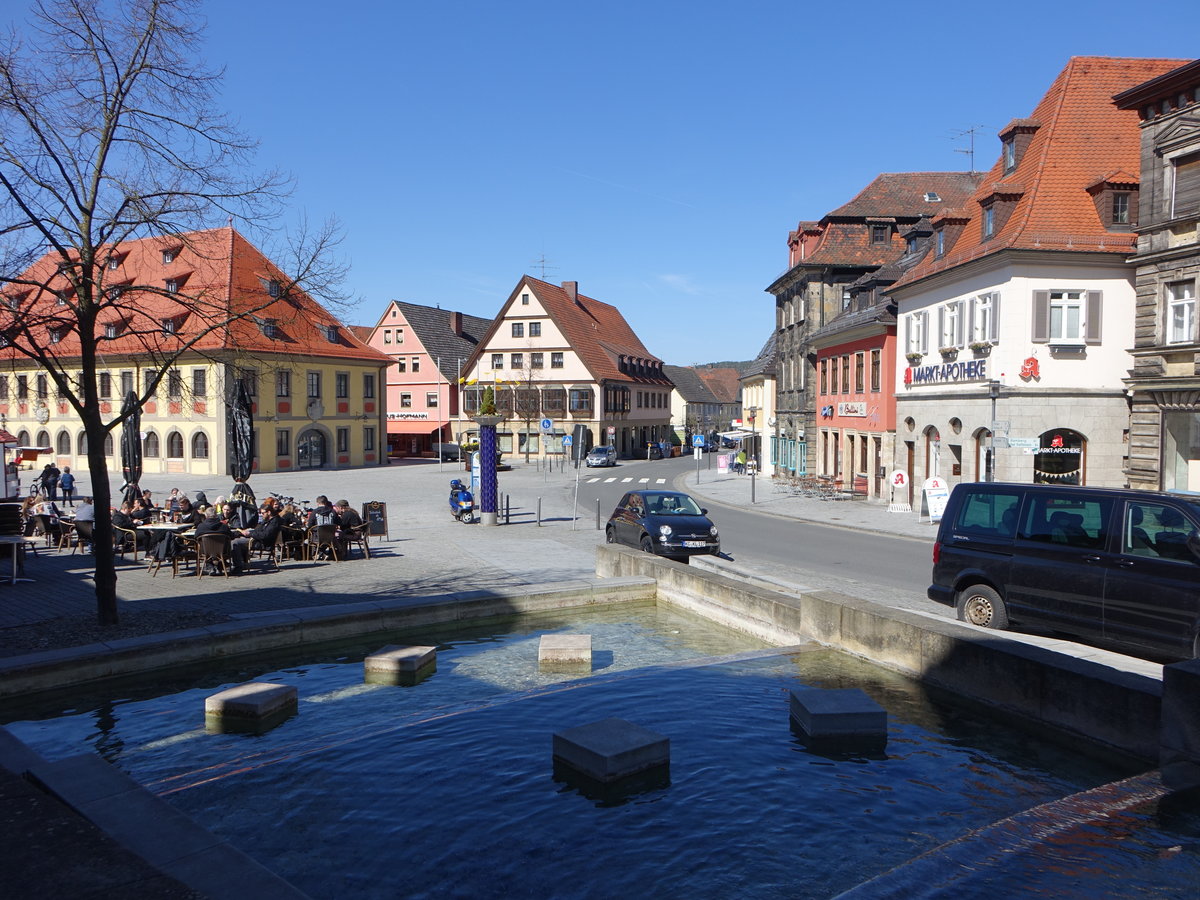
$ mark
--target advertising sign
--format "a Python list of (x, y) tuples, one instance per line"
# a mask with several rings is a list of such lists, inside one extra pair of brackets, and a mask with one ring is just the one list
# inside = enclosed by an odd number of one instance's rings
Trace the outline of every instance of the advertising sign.
[(837, 412), (839, 416), (852, 417), (866, 417), (867, 413), (867, 406), (866, 402), (860, 401), (853, 401), (851, 402), (839, 402), (837, 405)]
[(924, 481), (922, 489), (923, 505), (922, 515), (928, 515), (931, 522), (940, 522), (949, 497), (950, 490), (948, 485), (943, 479), (935, 476)]

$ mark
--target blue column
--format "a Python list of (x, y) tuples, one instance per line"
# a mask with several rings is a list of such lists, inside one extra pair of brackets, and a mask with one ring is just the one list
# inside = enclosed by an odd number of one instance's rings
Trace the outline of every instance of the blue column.
[(483, 524), (496, 524), (496, 517), (498, 502), (497, 471), (496, 466), (496, 450), (497, 438), (495, 425), (481, 424), (480, 429), (480, 502), (481, 520)]

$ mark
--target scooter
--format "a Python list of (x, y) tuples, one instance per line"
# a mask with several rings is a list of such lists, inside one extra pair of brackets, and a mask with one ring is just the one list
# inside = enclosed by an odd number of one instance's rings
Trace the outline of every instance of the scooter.
[(449, 504), (452, 516), (457, 520), (465, 524), (471, 524), (475, 520), (473, 496), (468, 488), (459, 479), (455, 479), (450, 482)]

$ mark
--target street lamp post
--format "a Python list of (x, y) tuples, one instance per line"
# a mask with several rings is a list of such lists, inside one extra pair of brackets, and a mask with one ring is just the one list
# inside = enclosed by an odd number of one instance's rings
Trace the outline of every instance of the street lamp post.
[(757, 468), (757, 462), (756, 445), (755, 422), (757, 407), (752, 406), (747, 409), (747, 418), (751, 427), (751, 440), (750, 444), (751, 450), (748, 461), (750, 468), (751, 498), (752, 505), (755, 501), (755, 480)]
[(988, 468), (987, 477), (987, 482), (995, 482), (996, 461), (994, 450), (994, 435), (996, 423), (997, 400), (999, 396), (1001, 383), (997, 380), (989, 380), (988, 385), (989, 396), (991, 403), (991, 418), (989, 424)]

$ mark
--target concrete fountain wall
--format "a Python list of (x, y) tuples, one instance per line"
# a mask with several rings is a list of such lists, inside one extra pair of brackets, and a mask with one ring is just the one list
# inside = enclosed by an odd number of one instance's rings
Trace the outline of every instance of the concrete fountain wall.
[(951, 621), (923, 616), (830, 591), (783, 592), (752, 580), (730, 577), (619, 546), (605, 545), (598, 548), (597, 574), (603, 577), (649, 576), (657, 583), (657, 602), (673, 604), (733, 628), (782, 645), (813, 639), (988, 706), (991, 710), (1074, 737), (1080, 737), (1100, 747), (1152, 763), (1159, 761), (1162, 681), (1122, 671)]

